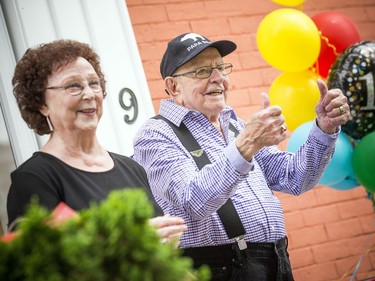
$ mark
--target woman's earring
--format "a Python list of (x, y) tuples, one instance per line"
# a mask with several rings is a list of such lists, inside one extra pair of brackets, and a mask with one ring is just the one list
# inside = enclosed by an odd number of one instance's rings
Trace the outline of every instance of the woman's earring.
[(49, 118), (49, 116), (46, 116), (47, 123), (49, 128), (51, 132), (53, 131), (53, 127), (51, 122)]

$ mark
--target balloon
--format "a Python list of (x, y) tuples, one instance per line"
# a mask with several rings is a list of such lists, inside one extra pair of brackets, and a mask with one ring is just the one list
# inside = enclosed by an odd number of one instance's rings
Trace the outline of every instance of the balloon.
[(351, 46), (344, 51), (337, 59), (332, 67), (327, 83), (329, 88), (340, 88), (348, 99), (351, 116), (348, 122), (342, 126), (342, 130), (347, 134), (355, 139), (360, 139), (375, 130), (375, 95), (374, 91), (375, 85), (375, 41), (362, 41)]
[[(330, 69), (338, 54), (342, 52), (351, 45), (360, 41), (361, 39), (359, 31), (357, 27), (353, 21), (345, 15), (335, 12), (323, 12), (315, 15), (311, 18), (316, 25), (322, 36), (320, 53), (317, 62), (317, 69), (320, 76), (326, 78)], [(336, 55), (334, 49), (335, 47)]]
[(270, 101), (272, 105), (278, 105), (282, 108), (284, 117), (289, 130), (293, 131), (296, 128), (303, 123), (314, 119), (316, 115), (315, 110), (315, 106), (321, 96), (317, 84), (317, 75), (310, 71), (307, 70), (302, 72), (290, 73), (285, 72), (279, 75), (272, 83), (269, 92)]
[[(349, 139), (345, 134), (341, 132), (338, 137), (336, 142), (335, 151), (330, 162), (327, 167), (320, 180), (318, 184), (331, 186), (339, 183), (343, 181), (349, 174), (352, 168), (351, 163), (352, 159), (353, 149), (352, 145)], [(312, 127), (314, 121), (310, 121), (305, 123), (300, 126), (293, 132), (288, 141), (287, 146), (287, 151), (296, 152), (301, 145), (307, 140), (309, 133)]]
[(353, 155), (353, 159), (352, 159), (354, 171), (357, 178), (360, 184), (368, 190), (375, 193), (375, 132), (372, 132), (364, 137), (358, 144), (354, 150)]
[(273, 11), (264, 17), (257, 30), (257, 43), (259, 51), (265, 60), (272, 66), (280, 70), (287, 72), (297, 72), (305, 70), (312, 66), (318, 57), (320, 49), (320, 39), (318, 30), (312, 19), (302, 12), (291, 8), (281, 8)]
[(329, 187), (330, 187), (337, 190), (348, 190), (353, 189), (360, 186), (360, 184), (357, 180), (354, 171), (352, 164), (348, 175), (345, 178), (345, 179), (335, 184), (329, 185)]
[(295, 129), (289, 138), (287, 144), (287, 151), (292, 152), (296, 152), (299, 148), (307, 139), (311, 129), (314, 121), (309, 121), (302, 124)]
[(272, 0), (272, 2), (276, 3), (281, 5), (288, 6), (292, 7), (302, 5), (302, 3), (306, 0)]

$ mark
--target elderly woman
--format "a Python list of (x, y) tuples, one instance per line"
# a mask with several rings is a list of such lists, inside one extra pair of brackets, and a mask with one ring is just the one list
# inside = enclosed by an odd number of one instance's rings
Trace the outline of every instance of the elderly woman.
[[(162, 213), (151, 195), (145, 170), (131, 158), (109, 152), (102, 147), (97, 138), (96, 131), (103, 112), (103, 100), (106, 95), (106, 82), (100, 66), (99, 57), (88, 44), (70, 40), (58, 40), (53, 42), (28, 49), (17, 65), (12, 82), (16, 99), (22, 116), (26, 123), (39, 135), (50, 134), (48, 141), (26, 161), (11, 174), (11, 183), (7, 204), (9, 225), (23, 214), (32, 197), (37, 196), (40, 204), (51, 209), (62, 201), (75, 210), (87, 208), (91, 202), (100, 202), (113, 190), (126, 187), (143, 187), (154, 205), (156, 215)], [(180, 218), (166, 215), (157, 217), (150, 220), (164, 240), (174, 237), (179, 237), (186, 228), (184, 221)]]

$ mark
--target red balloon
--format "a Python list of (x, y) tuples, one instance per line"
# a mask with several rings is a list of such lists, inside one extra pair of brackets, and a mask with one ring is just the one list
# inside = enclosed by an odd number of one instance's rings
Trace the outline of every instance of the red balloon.
[(359, 30), (353, 21), (348, 17), (342, 14), (335, 12), (323, 12), (313, 16), (312, 19), (321, 33), (321, 50), (316, 64), (318, 74), (322, 77), (326, 78), (331, 67), (337, 56), (348, 47), (353, 44), (361, 41)]

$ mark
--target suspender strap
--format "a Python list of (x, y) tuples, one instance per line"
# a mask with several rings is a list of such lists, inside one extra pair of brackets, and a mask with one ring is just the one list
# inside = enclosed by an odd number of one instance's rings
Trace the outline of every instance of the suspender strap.
[(170, 121), (164, 117), (160, 115), (156, 115), (153, 119), (161, 119), (165, 121), (172, 129), (183, 145), (189, 152), (192, 156), (197, 165), (199, 170), (200, 170), (207, 164), (211, 163), (206, 153), (200, 146), (196, 140), (185, 125), (186, 124), (182, 123), (181, 122), (180, 127), (178, 127)]
[(227, 234), (230, 239), (242, 236), (245, 234), (245, 230), (242, 223), (240, 218), (235, 208), (231, 199), (230, 197), (217, 211), (218, 214), (223, 224)]
[(235, 126), (231, 123), (229, 123), (229, 130), (230, 130), (235, 134), (236, 138), (237, 136), (239, 133), (239, 132)]
[[(180, 127), (178, 127), (170, 121), (161, 115), (157, 115), (152, 118), (157, 119), (161, 119), (165, 121), (173, 130), (185, 148), (189, 151), (198, 167), (199, 171), (207, 164), (211, 163), (206, 153), (200, 146), (196, 140), (188, 129), (183, 122), (182, 124), (181, 122)], [(223, 224), (227, 234), (229, 238), (234, 238), (239, 237), (245, 234), (245, 230), (231, 199), (230, 197), (224, 205), (223, 204), (217, 212)], [(231, 124), (230, 128), (237, 136), (238, 130)]]

